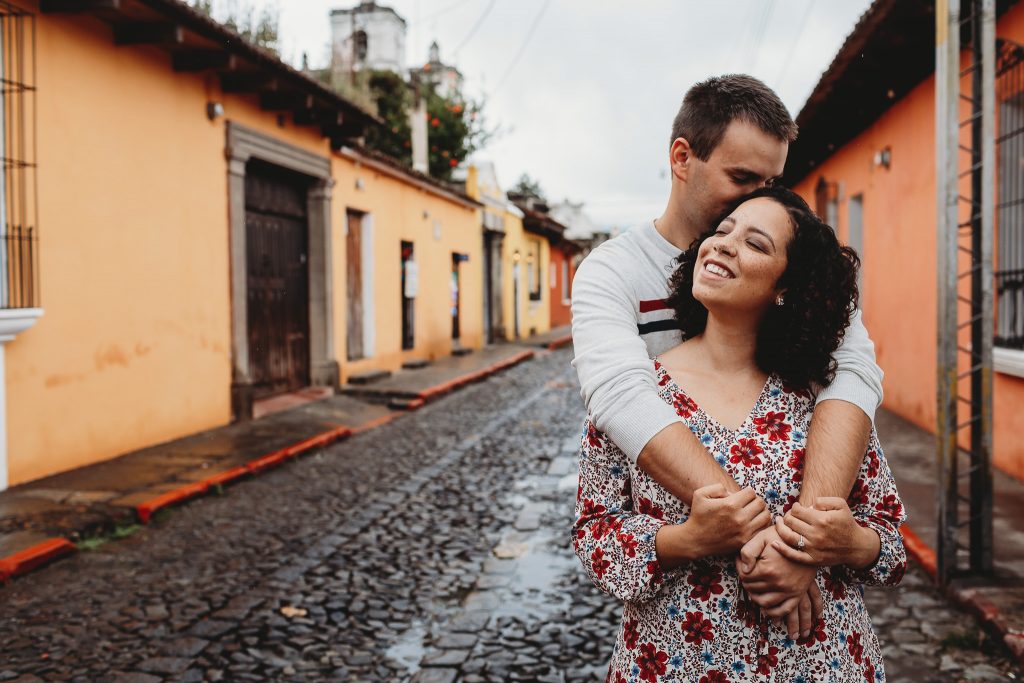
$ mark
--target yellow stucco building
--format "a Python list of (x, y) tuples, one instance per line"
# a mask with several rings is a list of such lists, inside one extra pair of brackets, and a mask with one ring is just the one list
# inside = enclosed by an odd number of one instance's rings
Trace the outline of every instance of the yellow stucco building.
[(482, 225), (484, 232), (484, 295), (487, 305), (484, 315), (487, 341), (513, 341), (550, 331), (550, 295), (548, 279), (550, 259), (550, 242), (543, 232), (532, 232), (526, 228), (524, 211), (511, 202), (499, 185), (493, 163), (469, 164), (465, 176), (466, 193), (483, 204)]
[[(5, 76), (33, 73), (29, 87), (3, 96), (31, 99), (25, 118), (4, 120), (4, 139), (37, 150), (22, 173), (7, 176), (31, 198), (33, 242), (11, 242), (10, 235), (24, 221), (25, 203), (1, 202), (12, 252), (0, 254), (3, 279), (13, 290), (0, 292), (0, 365), (6, 421), (0, 437), (0, 489), (251, 416), (254, 400), (306, 386), (336, 387), (353, 374), (373, 369), (397, 370), (406, 359), (443, 357), (456, 345), (473, 348), (483, 343), (480, 205), (467, 196), (358, 147), (357, 140), (376, 118), (175, 0), (91, 4), (64, 3), (15, 2), (1, 16), (5, 26), (19, 25), (29, 41), (3, 45)], [(29, 279), (15, 261), (16, 256), (32, 266)]]

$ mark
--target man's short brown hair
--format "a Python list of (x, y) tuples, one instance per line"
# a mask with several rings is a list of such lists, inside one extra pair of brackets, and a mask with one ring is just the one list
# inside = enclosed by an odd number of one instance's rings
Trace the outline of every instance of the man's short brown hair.
[(796, 138), (797, 128), (788, 111), (776, 93), (758, 79), (742, 74), (733, 74), (710, 78), (694, 85), (686, 94), (673, 123), (671, 142), (680, 137), (688, 141), (696, 156), (705, 162), (721, 141), (729, 124), (737, 118), (757, 126), (766, 133), (782, 141), (791, 142)]

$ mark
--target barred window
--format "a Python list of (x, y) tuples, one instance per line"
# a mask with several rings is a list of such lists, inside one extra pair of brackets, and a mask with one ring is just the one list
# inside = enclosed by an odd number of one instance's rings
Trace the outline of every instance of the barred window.
[(998, 182), (995, 279), (996, 296), (995, 307), (996, 329), (994, 339), (994, 346), (1013, 349), (1024, 349), (1024, 46), (1000, 39), (997, 80), (998, 118)]
[(0, 133), (0, 158), (3, 162), (0, 168), (0, 276), (0, 309), (39, 307), (37, 205), (35, 123), (36, 119), (35, 84), (35, 17), (30, 13), (0, 0)]

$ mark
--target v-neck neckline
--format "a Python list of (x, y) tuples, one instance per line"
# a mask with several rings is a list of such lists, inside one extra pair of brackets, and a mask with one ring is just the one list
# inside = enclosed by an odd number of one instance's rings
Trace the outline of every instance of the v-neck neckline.
[(693, 404), (698, 412), (725, 434), (735, 438), (744, 433), (752, 421), (758, 413), (760, 408), (770, 392), (772, 387), (772, 374), (768, 375), (762, 388), (746, 417), (736, 429), (731, 429), (703, 409), (678, 383), (659, 360), (658, 365), (658, 371), (662, 373), (667, 377), (670, 384), (680, 393), (687, 397)]

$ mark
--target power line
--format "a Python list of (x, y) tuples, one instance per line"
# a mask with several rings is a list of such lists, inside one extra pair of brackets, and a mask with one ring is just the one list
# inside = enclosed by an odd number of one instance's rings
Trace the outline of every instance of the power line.
[(805, 10), (800, 21), (796, 37), (792, 41), (784, 63), (775, 82), (775, 88), (778, 90), (782, 85), (787, 74), (792, 60), (795, 54), (797, 45), (799, 45), (804, 32), (806, 28), (811, 11), (814, 6), (814, 0), (808, 0)]
[(441, 9), (429, 14), (424, 17), (417, 17), (418, 21), (423, 22), (428, 21), (467, 4), (473, 0), (459, 0), (459, 1), (452, 3)]
[(773, 0), (769, 0), (764, 4), (760, 22), (757, 28), (750, 52), (750, 57), (748, 63), (752, 65), (748, 70), (753, 71), (756, 63), (767, 27), (773, 14), (776, 2)]
[(457, 55), (461, 50), (472, 38), (483, 23), (493, 8), (496, 3), (496, 0), (491, 0), (480, 17), (474, 25), (467, 36), (453, 53)]
[(494, 90), (498, 90), (508, 77), (524, 54), (526, 49), (550, 3), (551, 0), (546, 0), (536, 16), (525, 37), (516, 55), (496, 85)]

